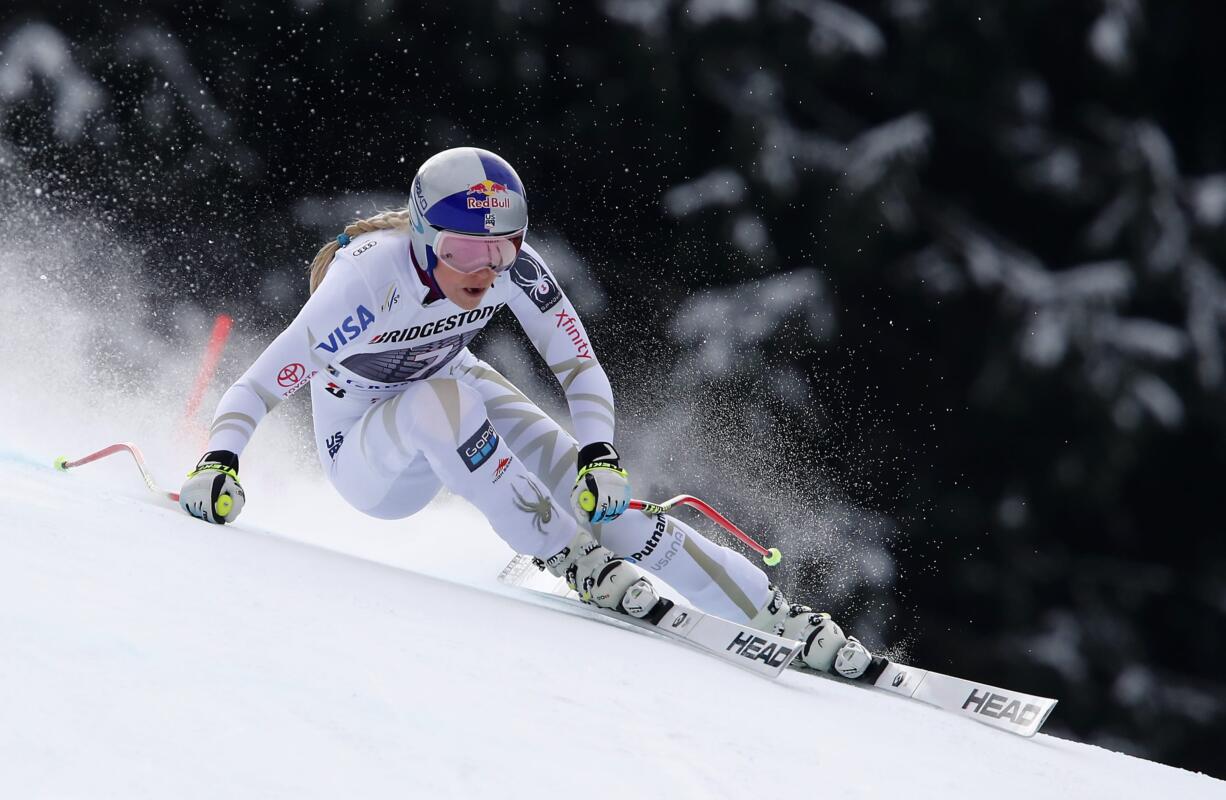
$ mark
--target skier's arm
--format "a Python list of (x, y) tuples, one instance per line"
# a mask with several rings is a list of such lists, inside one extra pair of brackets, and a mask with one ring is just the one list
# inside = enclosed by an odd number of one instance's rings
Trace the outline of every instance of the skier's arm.
[(626, 511), (630, 497), (628, 477), (612, 444), (615, 425), (615, 412), (610, 382), (598, 360), (578, 314), (553, 275), (536, 252), (525, 245), (509, 277), (514, 285), (508, 304), (523, 328), (560, 383), (566, 396), (576, 437), (580, 445), (578, 456), (578, 476), (571, 502), (593, 522), (608, 522)]
[(610, 382), (597, 357), (575, 308), (540, 256), (525, 245), (510, 277), (513, 284), (508, 305), (537, 350), (551, 369), (564, 391), (571, 414), (575, 435), (581, 447), (594, 442), (613, 442), (615, 426), (614, 404)]
[(269, 411), (307, 384), (311, 378), (358, 340), (361, 332), (373, 318), (377, 306), (365, 281), (350, 264), (338, 258), (328, 276), (290, 324), (264, 351), (222, 397), (212, 421), (208, 451), (227, 451), (237, 455), (245, 448), (258, 424)]
[(246, 496), (238, 478), (239, 457), (264, 415), (303, 386), (361, 337), (361, 331), (374, 320), (372, 295), (363, 277), (347, 261), (338, 257), (325, 280), (308, 300), (292, 323), (275, 339), (222, 397), (213, 420), (207, 450), (180, 490), (180, 506), (191, 515), (220, 525), (234, 520), (242, 510)]

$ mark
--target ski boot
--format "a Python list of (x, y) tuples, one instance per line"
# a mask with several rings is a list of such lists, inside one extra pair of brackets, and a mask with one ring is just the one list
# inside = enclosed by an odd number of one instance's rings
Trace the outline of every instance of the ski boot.
[(556, 554), (544, 561), (545, 568), (553, 575), (565, 578), (569, 587), (578, 594), (581, 601), (621, 612), (640, 619), (651, 619), (651, 612), (660, 604), (660, 611), (666, 611), (669, 603), (661, 604), (658, 592), (639, 567), (618, 557), (594, 539), (589, 532), (581, 528), (569, 544)]
[(803, 643), (800, 658), (805, 665), (815, 670), (836, 674), (849, 679), (872, 683), (881, 673), (889, 661), (882, 656), (873, 656), (856, 637), (847, 636), (826, 612), (815, 612), (808, 606), (788, 603), (778, 587), (771, 586), (772, 597), (750, 622), (753, 627)]

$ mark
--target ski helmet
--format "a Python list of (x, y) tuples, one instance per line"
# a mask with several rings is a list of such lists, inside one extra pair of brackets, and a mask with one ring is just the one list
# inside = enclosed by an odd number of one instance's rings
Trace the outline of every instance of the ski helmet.
[(527, 199), (522, 183), (509, 163), (490, 151), (468, 146), (441, 151), (424, 162), (413, 179), (409, 201), (412, 249), (416, 263), (432, 277), (438, 259), (434, 245), (440, 233), (449, 232), (471, 236), (498, 238), (512, 240), (516, 252), (527, 226)]

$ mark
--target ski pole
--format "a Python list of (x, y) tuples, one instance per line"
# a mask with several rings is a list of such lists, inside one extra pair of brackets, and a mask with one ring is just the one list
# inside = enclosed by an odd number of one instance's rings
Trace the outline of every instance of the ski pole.
[[(687, 505), (696, 509), (728, 531), (761, 556), (764, 563), (769, 566), (777, 566), (781, 561), (782, 555), (778, 548), (767, 548), (759, 543), (703, 500), (683, 493), (660, 504), (633, 499), (629, 503), (628, 509), (638, 510), (648, 515), (667, 513), (676, 506)], [(64, 472), (123, 451), (131, 454), (147, 488), (156, 494), (175, 502), (179, 501), (179, 493), (166, 490), (158, 486), (151, 475), (137, 446), (131, 443), (114, 444), (75, 460), (70, 460), (61, 455), (54, 460), (55, 469)]]
[(770, 567), (780, 564), (782, 556), (778, 548), (767, 548), (760, 544), (707, 503), (693, 496), (682, 494), (660, 504), (632, 499), (629, 503), (629, 508), (651, 515), (666, 513), (674, 507), (680, 505), (687, 505), (696, 509), (734, 535), (762, 557), (763, 562)]
[(126, 442), (121, 442), (109, 446), (75, 460), (70, 460), (63, 456), (57, 457), (53, 463), (54, 467), (61, 472), (125, 451), (129, 452), (132, 456), (148, 489), (157, 494), (174, 502), (179, 502), (179, 493), (166, 490), (158, 486), (147, 468), (142, 454), (136, 445)]

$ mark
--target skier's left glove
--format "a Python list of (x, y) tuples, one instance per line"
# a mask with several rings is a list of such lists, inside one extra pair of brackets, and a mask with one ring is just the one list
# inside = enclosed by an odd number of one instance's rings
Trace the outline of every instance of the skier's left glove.
[(587, 445), (579, 451), (578, 460), (579, 472), (571, 496), (572, 505), (580, 516), (596, 524), (611, 522), (626, 511), (631, 495), (627, 472), (620, 468), (620, 458), (611, 443), (599, 442)]
[(238, 456), (230, 451), (219, 450), (206, 453), (189, 475), (180, 492), (180, 505), (189, 515), (217, 524), (232, 522), (241, 511), (245, 502), (245, 493), (238, 481)]

